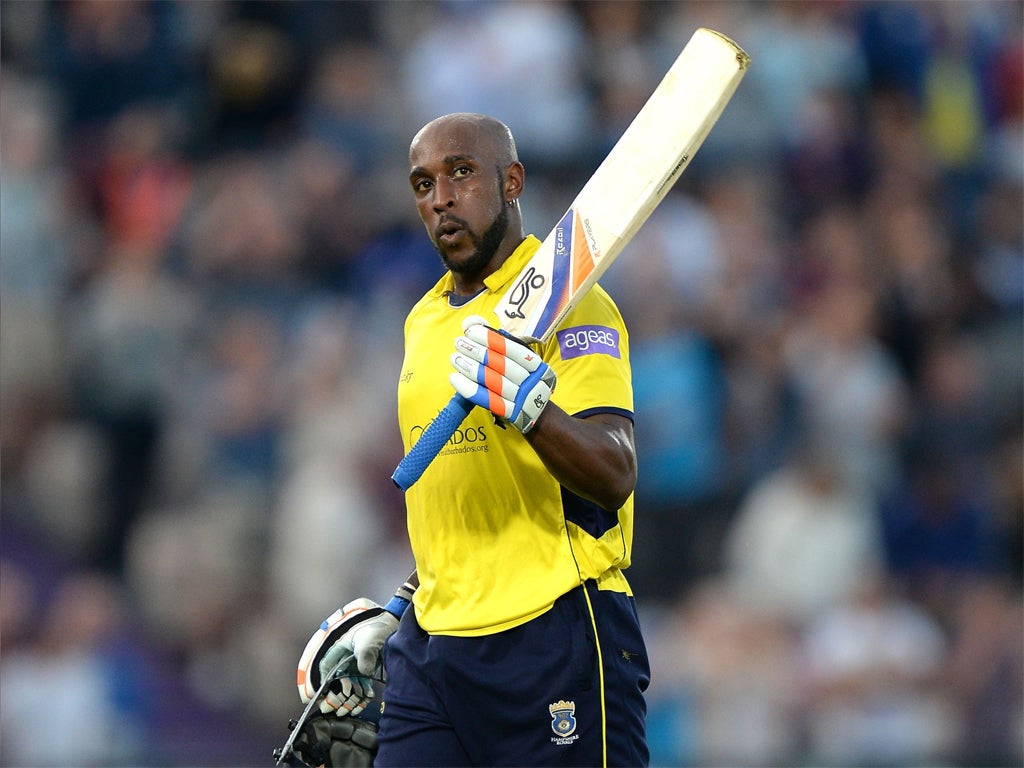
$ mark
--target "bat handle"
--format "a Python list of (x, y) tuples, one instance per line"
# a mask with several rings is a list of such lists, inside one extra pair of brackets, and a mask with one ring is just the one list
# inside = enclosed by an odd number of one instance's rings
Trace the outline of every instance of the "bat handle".
[(405, 492), (416, 482), (444, 446), (451, 438), (474, 406), (473, 403), (459, 394), (455, 394), (441, 412), (429, 425), (409, 452), (401, 461), (392, 476), (393, 483)]

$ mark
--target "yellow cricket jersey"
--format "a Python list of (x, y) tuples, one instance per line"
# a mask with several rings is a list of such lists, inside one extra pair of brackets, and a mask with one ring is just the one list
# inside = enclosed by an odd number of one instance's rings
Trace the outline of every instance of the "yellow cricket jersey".
[[(631, 593), (621, 570), (629, 565), (633, 520), (633, 497), (620, 510), (606, 511), (565, 491), (551, 476), (521, 434), (512, 427), (501, 429), (487, 410), (474, 407), (455, 435), (406, 495), (408, 528), (420, 582), (414, 601), (418, 623), (426, 632), (467, 636), (488, 634), (520, 625), (549, 609), (557, 598), (587, 579), (596, 579), (601, 588)], [(464, 318), (475, 314), (498, 323), (493, 308), (541, 242), (530, 235), (500, 268), (485, 280), (486, 290), (459, 307), (450, 306), (447, 293), (454, 288), (450, 274), (442, 278), (410, 311), (405, 324), (405, 356), (398, 388), (398, 417), (406, 452), (453, 395), (450, 358)], [(633, 401), (627, 335), (619, 310), (606, 292), (596, 285), (567, 317), (539, 352), (558, 375), (552, 401), (572, 415), (614, 411), (632, 418)]]

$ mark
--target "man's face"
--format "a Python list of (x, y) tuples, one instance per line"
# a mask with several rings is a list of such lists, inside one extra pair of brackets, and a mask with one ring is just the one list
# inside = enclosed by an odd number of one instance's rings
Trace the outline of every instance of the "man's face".
[(492, 138), (469, 123), (457, 122), (432, 126), (416, 137), (410, 150), (410, 181), (420, 216), (445, 266), (454, 273), (474, 277), (480, 275), (492, 261), (508, 230), (510, 208), (504, 202), (502, 175)]

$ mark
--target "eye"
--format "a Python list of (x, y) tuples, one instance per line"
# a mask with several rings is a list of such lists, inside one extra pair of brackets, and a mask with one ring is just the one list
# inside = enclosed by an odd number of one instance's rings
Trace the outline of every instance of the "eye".
[(412, 181), (412, 187), (415, 192), (420, 193), (428, 191), (431, 187), (431, 182), (425, 178), (420, 178)]
[(472, 168), (465, 165), (461, 165), (456, 167), (453, 171), (453, 177), (458, 178), (462, 178), (467, 176), (472, 173)]

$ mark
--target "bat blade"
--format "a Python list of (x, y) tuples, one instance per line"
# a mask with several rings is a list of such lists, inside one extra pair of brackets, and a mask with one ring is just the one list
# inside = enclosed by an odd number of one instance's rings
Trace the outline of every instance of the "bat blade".
[[(499, 326), (509, 334), (529, 342), (545, 342), (568, 313), (607, 270), (685, 170), (724, 109), (749, 67), (750, 57), (733, 41), (712, 29), (700, 28), (695, 32), (657, 88), (495, 308)], [(391, 476), (394, 483), (404, 491), (413, 486), (474, 406), (457, 393), (422, 435)]]
[(698, 29), (639, 113), (581, 191), (496, 308), (499, 325), (510, 334), (527, 341), (546, 341), (561, 321), (610, 266), (685, 170), (726, 106), (749, 67), (750, 58), (736, 43), (711, 29)]

